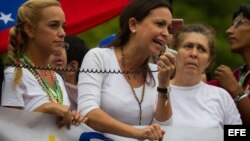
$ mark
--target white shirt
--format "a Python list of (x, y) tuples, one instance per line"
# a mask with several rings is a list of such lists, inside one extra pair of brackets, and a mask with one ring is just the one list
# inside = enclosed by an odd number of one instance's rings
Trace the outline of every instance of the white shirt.
[[(85, 115), (93, 109), (100, 108), (107, 113), (116, 119), (125, 123), (132, 125), (138, 125), (139, 121), (139, 108), (138, 103), (135, 98), (133, 94), (132, 90), (130, 86), (122, 74), (93, 73), (80, 73), (78, 81), (78, 109), (81, 114)], [(109, 70), (113, 71), (114, 70), (118, 71), (120, 68), (113, 48), (93, 48), (86, 54), (80, 69), (85, 69)], [(142, 103), (142, 125), (150, 125), (153, 121), (158, 122), (154, 118), (155, 111), (157, 102), (157, 96), (158, 94), (156, 88), (158, 85), (157, 77), (157, 73), (152, 73), (156, 83), (154, 86), (145, 85), (145, 90), (144, 99)], [(138, 88), (134, 88), (136, 94), (139, 99), (141, 99), (143, 85)], [(151, 70), (157, 70), (156, 65), (150, 64)], [(168, 124), (166, 120), (166, 122), (160, 124)], [(149, 81), (149, 76), (147, 76), (147, 80)]]
[[(18, 85), (14, 86), (14, 72), (15, 68), (13, 67), (9, 67), (4, 70), (4, 78), (2, 90), (2, 106), (12, 106), (21, 107), (25, 110), (29, 111), (33, 111), (41, 105), (45, 103), (51, 102), (48, 95), (42, 88), (39, 84), (37, 80), (34, 76), (28, 69), (22, 68), (23, 73), (21, 81), (22, 82)], [(62, 91), (63, 95), (63, 105), (70, 105), (69, 99), (65, 88), (63, 80), (60, 75), (59, 76), (56, 72), (56, 77), (58, 81)]]
[(223, 89), (200, 82), (199, 84), (189, 87), (182, 87), (171, 85), (171, 89), (170, 96), (173, 114), (173, 125), (178, 126), (213, 127), (218, 127), (223, 129), (223, 125), (230, 124), (242, 124), (239, 113), (233, 100), (228, 92)]

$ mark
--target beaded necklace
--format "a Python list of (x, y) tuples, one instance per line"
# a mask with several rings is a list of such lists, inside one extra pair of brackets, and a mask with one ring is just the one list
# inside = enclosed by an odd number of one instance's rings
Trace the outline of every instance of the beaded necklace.
[[(243, 88), (245, 80), (250, 73), (250, 70), (246, 71), (248, 70), (245, 68), (244, 69), (244, 65), (241, 69), (240, 67), (239, 76), (239, 83), (242, 88)], [(250, 93), (250, 84), (248, 84), (245, 89), (245, 91), (244, 89), (245, 93)]]
[(134, 96), (138, 104), (139, 108), (139, 125), (141, 125), (142, 117), (142, 107), (141, 105), (144, 99), (145, 87), (145, 82), (143, 85), (142, 93), (140, 101), (136, 94), (134, 88), (132, 86), (131, 79), (129, 75), (129, 71), (129, 70), (125, 61), (124, 53), (123, 52), (123, 48), (121, 47), (122, 60), (122, 64), (126, 72), (128, 72), (128, 73), (124, 73), (127, 77), (128, 78), (128, 82), (132, 90)]
[[(27, 64), (29, 66), (28, 69), (35, 77), (37, 80), (39, 84), (47, 94), (49, 97), (52, 103), (56, 103), (63, 104), (63, 96), (61, 88), (59, 84), (58, 78), (57, 80), (55, 73), (53, 72), (55, 71), (50, 71), (51, 77), (53, 84), (54, 91), (48, 84), (41, 76), (33, 66), (34, 66), (30, 59), (25, 55), (22, 56), (24, 57), (22, 57), (25, 64)], [(49, 65), (48, 67), (50, 67)]]

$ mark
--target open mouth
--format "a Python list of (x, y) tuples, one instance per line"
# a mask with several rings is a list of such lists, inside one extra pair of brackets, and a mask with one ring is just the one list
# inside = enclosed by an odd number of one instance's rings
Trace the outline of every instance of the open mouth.
[(157, 39), (154, 39), (153, 41), (163, 48), (164, 46), (165, 48), (165, 43), (166, 45), (165, 41)]

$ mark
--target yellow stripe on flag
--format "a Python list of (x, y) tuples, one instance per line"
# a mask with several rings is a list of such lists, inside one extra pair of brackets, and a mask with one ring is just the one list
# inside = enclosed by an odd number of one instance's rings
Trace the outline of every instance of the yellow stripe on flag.
[(56, 141), (54, 134), (50, 134), (49, 136), (49, 140), (47, 141)]

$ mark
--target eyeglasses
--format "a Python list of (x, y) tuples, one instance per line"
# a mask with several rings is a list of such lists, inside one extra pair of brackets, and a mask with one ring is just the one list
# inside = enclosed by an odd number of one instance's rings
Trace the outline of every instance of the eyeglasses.
[(242, 19), (237, 19), (233, 21), (232, 25), (236, 28), (243, 24), (250, 24), (250, 21), (246, 21)]
[(68, 50), (70, 46), (67, 42), (64, 42), (64, 46), (62, 46), (66, 49), (64, 50)]

